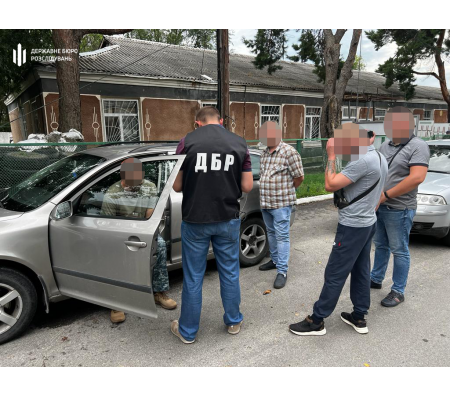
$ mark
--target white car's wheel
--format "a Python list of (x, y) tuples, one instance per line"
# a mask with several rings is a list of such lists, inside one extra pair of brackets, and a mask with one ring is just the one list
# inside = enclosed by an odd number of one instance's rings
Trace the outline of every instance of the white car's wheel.
[(7, 268), (0, 268), (0, 344), (4, 343), (18, 336), (26, 330), (35, 316), (37, 305), (37, 293), (35, 287), (28, 277), (17, 271)]

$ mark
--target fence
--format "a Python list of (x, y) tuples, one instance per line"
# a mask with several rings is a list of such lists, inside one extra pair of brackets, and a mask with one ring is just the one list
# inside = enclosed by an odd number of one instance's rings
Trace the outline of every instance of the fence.
[[(111, 143), (23, 143), (21, 144), (0, 144), (0, 192), (21, 182), (36, 172), (66, 156)], [(326, 150), (325, 150), (327, 139), (286, 139), (285, 142), (293, 146), (301, 155), (305, 172), (320, 172), (324, 170), (327, 160)], [(384, 141), (386, 136), (377, 136), (374, 144), (377, 149)], [(430, 140), (446, 138), (450, 138), (450, 136), (439, 134), (423, 140)], [(247, 140), (249, 147), (256, 147), (260, 140)], [(162, 141), (165, 143), (177, 141)]]

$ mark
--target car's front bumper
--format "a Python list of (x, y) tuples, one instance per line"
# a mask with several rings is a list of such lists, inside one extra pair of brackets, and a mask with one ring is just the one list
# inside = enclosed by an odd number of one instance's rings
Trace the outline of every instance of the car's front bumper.
[(418, 205), (417, 207), (416, 214), (413, 220), (413, 226), (411, 230), (411, 234), (420, 234), (434, 236), (440, 238), (446, 236), (450, 228), (450, 205)]

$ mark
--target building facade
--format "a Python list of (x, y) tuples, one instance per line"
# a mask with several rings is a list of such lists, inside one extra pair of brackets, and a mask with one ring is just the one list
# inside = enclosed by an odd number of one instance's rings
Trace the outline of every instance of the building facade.
[[(178, 140), (193, 129), (195, 114), (203, 106), (216, 105), (217, 95), (217, 57), (215, 51), (183, 47), (117, 37), (105, 37), (100, 50), (80, 55), (80, 91), (82, 126), (82, 133), (88, 142)], [(267, 120), (273, 120), (282, 127), (284, 138), (320, 138), (320, 115), (323, 98), (323, 87), (318, 81), (311, 65), (289, 62), (279, 62), (284, 68), (271, 75), (254, 67), (251, 56), (230, 54), (230, 130), (248, 140), (258, 140), (258, 127)], [(358, 80), (355, 74), (348, 84), (346, 98), (342, 111), (343, 119), (382, 121), (388, 108), (394, 105), (408, 106), (419, 121), (427, 121), (435, 131), (447, 128), (447, 107), (438, 88), (416, 87), (416, 97), (407, 103), (396, 85), (386, 90), (383, 77), (375, 73), (361, 72)], [(37, 65), (18, 94), (9, 96), (7, 103), (14, 142), (20, 141), (35, 133), (49, 133), (59, 129), (59, 100), (55, 66), (49, 63)]]

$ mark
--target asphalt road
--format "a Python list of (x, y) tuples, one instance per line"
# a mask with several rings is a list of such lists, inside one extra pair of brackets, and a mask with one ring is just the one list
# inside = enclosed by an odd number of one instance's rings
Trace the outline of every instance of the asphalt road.
[[(244, 323), (241, 333), (236, 336), (228, 335), (222, 320), (223, 312), (220, 299), (218, 276), (213, 261), (208, 267), (203, 288), (203, 308), (201, 324), (196, 343), (184, 346), (170, 331), (170, 322), (179, 317), (179, 308), (173, 311), (159, 310), (159, 319), (149, 320), (128, 315), (124, 324), (116, 325), (109, 322), (109, 310), (80, 301), (70, 300), (52, 305), (50, 314), (37, 316), (31, 329), (22, 337), (0, 347), (0, 366), (368, 366), (450, 366), (450, 306), (448, 296), (450, 277), (449, 248), (430, 238), (411, 237), (412, 262), (405, 303), (393, 309), (386, 309), (379, 303), (389, 290), (391, 273), (391, 264), (382, 290), (372, 290), (372, 306), (368, 318), (369, 334), (361, 335), (342, 322), (339, 316), (341, 311), (351, 311), (348, 282), (345, 287), (335, 312), (325, 321), (327, 332), (326, 336), (304, 338), (290, 334), (288, 324), (301, 320), (307, 315), (320, 292), (323, 280), (323, 273), (332, 245), (337, 224), (337, 213), (329, 200), (298, 207), (296, 222), (291, 229), (291, 258), (287, 286), (281, 290), (273, 289), (274, 272), (260, 272), (257, 266), (241, 270), (242, 305)], [(180, 302), (182, 283), (182, 271), (171, 272), (171, 296)], [(272, 289), (271, 293), (263, 297), (263, 291)]]

